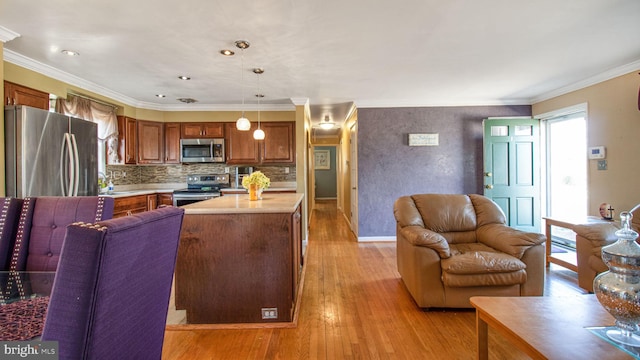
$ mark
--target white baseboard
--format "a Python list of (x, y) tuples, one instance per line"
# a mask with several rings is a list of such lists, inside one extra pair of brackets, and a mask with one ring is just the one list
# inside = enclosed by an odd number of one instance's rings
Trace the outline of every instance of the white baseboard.
[(375, 236), (373, 237), (358, 237), (358, 242), (396, 242), (396, 236)]

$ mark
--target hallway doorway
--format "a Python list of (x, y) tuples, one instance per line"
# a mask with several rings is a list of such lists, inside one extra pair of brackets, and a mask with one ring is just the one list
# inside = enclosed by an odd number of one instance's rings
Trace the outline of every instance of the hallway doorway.
[(314, 186), (314, 195), (316, 200), (320, 200), (337, 199), (337, 177), (336, 146), (314, 146), (314, 177), (315, 181)]

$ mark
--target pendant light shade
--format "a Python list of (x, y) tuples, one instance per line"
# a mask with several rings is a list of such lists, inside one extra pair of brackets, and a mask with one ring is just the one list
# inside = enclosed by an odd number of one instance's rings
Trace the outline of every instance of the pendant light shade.
[(255, 140), (264, 140), (265, 138), (265, 134), (263, 130), (259, 128), (254, 131), (253, 136)]
[(251, 123), (250, 122), (243, 114), (236, 122), (236, 126), (237, 130), (244, 131), (249, 131), (251, 127)]

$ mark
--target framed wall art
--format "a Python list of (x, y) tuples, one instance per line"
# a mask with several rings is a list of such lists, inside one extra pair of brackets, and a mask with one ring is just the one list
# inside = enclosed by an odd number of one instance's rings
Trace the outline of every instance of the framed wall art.
[(314, 153), (314, 168), (317, 170), (330, 170), (330, 150), (315, 150)]

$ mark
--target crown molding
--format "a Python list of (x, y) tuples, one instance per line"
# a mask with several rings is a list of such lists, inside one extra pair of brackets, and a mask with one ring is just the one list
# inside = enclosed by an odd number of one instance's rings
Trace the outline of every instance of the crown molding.
[(609, 70), (601, 73), (594, 76), (572, 84), (546, 93), (540, 95), (530, 99), (530, 104), (534, 104), (575, 91), (615, 78), (616, 77), (628, 74), (628, 73), (640, 70), (640, 59), (635, 61)]
[(2, 26), (0, 26), (0, 42), (1, 42), (5, 43), (14, 39), (20, 36), (21, 35), (9, 29)]
[(296, 106), (300, 106), (307, 105), (309, 102), (309, 98), (304, 97), (300, 97), (298, 98), (290, 98), (291, 102)]
[[(259, 106), (252, 104), (248, 104), (243, 106), (239, 104), (170, 104), (166, 105), (162, 104), (141, 101), (111, 90), (99, 85), (24, 56), (8, 49), (4, 49), (4, 60), (11, 63), (28, 69), (60, 81), (108, 98), (121, 103), (141, 109), (164, 111), (257, 111)], [(296, 108), (291, 104), (260, 104), (259, 111), (291, 111)]]

